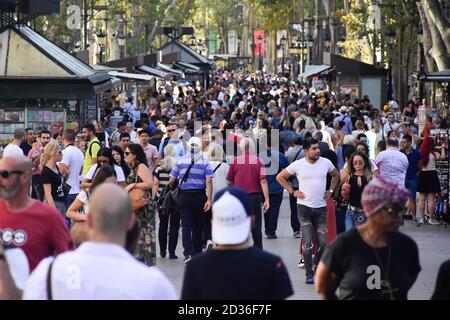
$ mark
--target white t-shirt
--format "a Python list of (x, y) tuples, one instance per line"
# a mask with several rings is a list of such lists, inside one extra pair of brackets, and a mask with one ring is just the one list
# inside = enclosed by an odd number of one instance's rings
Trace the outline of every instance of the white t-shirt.
[(25, 284), (29, 276), (30, 272), (28, 259), (22, 249), (18, 248), (12, 248), (4, 251), (4, 254), (10, 270), (12, 277), (17, 288), (21, 290), (25, 287)]
[[(212, 170), (214, 170), (218, 167), (218, 168), (214, 173), (212, 180), (213, 189), (212, 192), (212, 196), (214, 199), (215, 194), (221, 190), (228, 187), (228, 184), (226, 179), (227, 177), (228, 171), (230, 166), (226, 163), (218, 161), (210, 161), (210, 165)], [(221, 163), (220, 167), (219, 167), (217, 166)]]
[(312, 208), (321, 208), (326, 206), (326, 202), (324, 196), (326, 189), (327, 175), (336, 168), (332, 164), (328, 159), (320, 157), (314, 164), (309, 163), (305, 158), (295, 161), (286, 168), (286, 171), (290, 174), (296, 176), (299, 183), (299, 190), (305, 194), (305, 199), (297, 199), (297, 204), (303, 205)]
[[(61, 254), (57, 257), (52, 269), (52, 292), (54, 300), (177, 300), (177, 295), (174, 287), (164, 274), (156, 267), (149, 267), (138, 261), (122, 247), (111, 243), (85, 242), (76, 250)], [(24, 289), (23, 300), (47, 300), (47, 276), (50, 263), (55, 258), (49, 257), (40, 262), (29, 278)]]
[(24, 155), (23, 150), (18, 146), (14, 144), (10, 143), (5, 148), (3, 152), (3, 157), (23, 157)]
[(89, 197), (86, 191), (84, 190), (83, 190), (77, 195), (76, 199), (80, 200), (83, 204), (84, 214), (88, 214), (89, 210)]
[[(117, 182), (124, 182), (125, 180), (125, 178), (123, 170), (120, 166), (114, 164), (114, 168), (116, 173)], [(98, 166), (98, 164), (94, 164), (85, 176), (84, 178), (86, 178), (92, 181), (96, 172), (96, 170)]]
[(80, 191), (80, 176), (81, 170), (83, 166), (84, 160), (84, 156), (82, 152), (76, 147), (71, 145), (65, 148), (62, 152), (63, 156), (61, 163), (69, 167), (69, 174), (67, 182), (71, 187), (69, 194), (78, 194)]

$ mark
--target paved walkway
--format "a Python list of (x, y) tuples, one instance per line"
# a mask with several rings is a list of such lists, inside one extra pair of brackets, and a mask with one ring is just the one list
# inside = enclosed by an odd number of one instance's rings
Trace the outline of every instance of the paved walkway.
[[(443, 261), (450, 259), (450, 225), (446, 228), (443, 226), (425, 225), (418, 227), (411, 225), (411, 221), (406, 221), (401, 231), (412, 237), (417, 243), (419, 247), (420, 257), (420, 262), (422, 269), (418, 279), (409, 294), (409, 299), (419, 300), (422, 299), (429, 299), (433, 293), (437, 274), (439, 267)], [(315, 300), (320, 299), (313, 286), (305, 285), (305, 270), (297, 268), (299, 257), (299, 239), (292, 238), (292, 230), (290, 226), (290, 214), (288, 198), (286, 192), (281, 209), (277, 233), (278, 239), (272, 240), (263, 239), (265, 250), (281, 256), (287, 267), (294, 289), (294, 294), (290, 299), (299, 300)], [(180, 295), (183, 279), (185, 266), (182, 261), (181, 232), (177, 249), (178, 260), (171, 260), (158, 258), (158, 266), (168, 277), (172, 282)]]

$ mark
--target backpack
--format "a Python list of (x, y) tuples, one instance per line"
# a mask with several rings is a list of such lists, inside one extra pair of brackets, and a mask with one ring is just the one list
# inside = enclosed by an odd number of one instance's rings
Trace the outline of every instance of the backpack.
[(88, 152), (88, 153), (91, 159), (92, 157), (92, 147), (94, 144), (98, 144), (100, 147), (100, 148), (102, 147), (100, 143), (97, 141), (93, 141), (89, 147)]

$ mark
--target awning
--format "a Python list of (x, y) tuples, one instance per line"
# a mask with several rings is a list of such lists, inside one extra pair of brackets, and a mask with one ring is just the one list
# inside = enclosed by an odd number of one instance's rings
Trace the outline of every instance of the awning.
[(158, 62), (157, 67), (160, 69), (165, 72), (171, 73), (176, 76), (183, 78), (185, 77), (183, 72), (179, 70), (174, 69), (164, 64)]
[(132, 73), (128, 73), (113, 71), (109, 71), (108, 74), (114, 77), (122, 79), (138, 81), (151, 81), (154, 77), (152, 76), (140, 74)]
[(180, 61), (176, 61), (175, 64), (175, 66), (177, 66), (185, 70), (195, 72), (201, 72), (201, 69), (198, 67), (192, 64), (185, 62)]
[(153, 67), (150, 67), (145, 65), (142, 65), (135, 67), (136, 70), (152, 75), (159, 78), (165, 78), (169, 76), (170, 75), (169, 73)]
[(419, 80), (427, 82), (450, 82), (450, 69), (447, 69), (442, 71), (429, 73), (427, 74), (423, 73), (419, 73), (418, 76)]
[(305, 72), (300, 75), (300, 77), (305, 78), (312, 77), (310, 76), (318, 75), (324, 73), (333, 69), (333, 67), (328, 65), (307, 65), (306, 68)]

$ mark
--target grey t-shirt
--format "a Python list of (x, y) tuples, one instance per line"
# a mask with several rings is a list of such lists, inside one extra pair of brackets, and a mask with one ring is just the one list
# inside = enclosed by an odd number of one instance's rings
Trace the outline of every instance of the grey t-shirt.
[[(298, 146), (285, 153), (286, 158), (290, 164), (293, 163), (293, 162), (301, 159), (304, 158), (304, 154), (303, 150), (301, 146)], [(297, 178), (295, 176), (291, 176), (291, 179), (292, 187), (297, 188), (299, 186)]]

